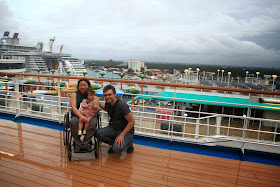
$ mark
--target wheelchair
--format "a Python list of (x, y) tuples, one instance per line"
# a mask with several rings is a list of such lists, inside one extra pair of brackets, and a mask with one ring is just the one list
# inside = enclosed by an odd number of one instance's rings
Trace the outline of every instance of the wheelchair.
[[(65, 147), (67, 151), (68, 160), (71, 161), (72, 155), (72, 147), (76, 146), (75, 145), (75, 142), (71, 132), (70, 129), (70, 116), (68, 111), (64, 116), (63, 129), (63, 142)], [(93, 136), (94, 142), (94, 147), (93, 151), (95, 155), (95, 158), (98, 159), (99, 155), (99, 147), (101, 142), (95, 137), (95, 135)], [(101, 127), (101, 118), (99, 113), (96, 115), (97, 119), (97, 125), (96, 129), (102, 128)], [(93, 145), (92, 141), (89, 143), (91, 147), (91, 149)], [(81, 153), (83, 153), (82, 151)]]

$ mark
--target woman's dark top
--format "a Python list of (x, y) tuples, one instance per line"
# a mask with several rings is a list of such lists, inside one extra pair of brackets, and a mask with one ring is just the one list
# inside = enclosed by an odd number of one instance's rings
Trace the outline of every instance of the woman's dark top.
[[(81, 103), (84, 98), (85, 100), (85, 97), (81, 94), (77, 92), (76, 95), (76, 105), (77, 103), (76, 107), (78, 110), (80, 106), (80, 102)], [(74, 114), (73, 110), (71, 110), (71, 116), (74, 117), (72, 116), (76, 116), (78, 115)]]

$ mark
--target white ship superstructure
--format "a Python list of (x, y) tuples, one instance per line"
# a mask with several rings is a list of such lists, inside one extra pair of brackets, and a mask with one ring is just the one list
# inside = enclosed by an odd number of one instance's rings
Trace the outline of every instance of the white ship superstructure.
[(70, 57), (64, 57), (60, 60), (59, 67), (59, 72), (61, 73), (65, 72), (70, 71), (71, 75), (76, 76), (82, 76), (84, 71), (86, 71), (86, 69), (84, 67), (84, 61), (76, 58)]
[[(18, 33), (14, 33), (13, 38), (8, 37), (10, 32), (6, 31), (1, 39), (0, 48), (0, 70), (3, 72), (20, 72), (33, 73), (40, 69), (41, 73), (46, 74), (50, 73), (50, 70), (54, 69), (61, 73), (66, 73), (67, 70), (71, 71), (71, 75), (80, 76), (85, 69), (82, 61), (71, 57), (71, 55), (62, 53), (62, 46), (60, 47), (59, 52), (56, 53), (52, 52), (52, 48), (55, 38), (50, 39), (49, 43), (45, 50), (43, 50), (43, 42), (38, 42), (37, 46), (32, 46), (20, 45), (19, 42)], [(65, 63), (63, 62), (67, 62), (67, 66), (60, 67)], [(74, 60), (68, 60), (70, 59), (76, 59)]]

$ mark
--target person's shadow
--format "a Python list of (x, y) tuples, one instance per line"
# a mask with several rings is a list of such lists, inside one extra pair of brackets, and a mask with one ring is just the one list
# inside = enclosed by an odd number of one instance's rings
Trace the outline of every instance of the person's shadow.
[(133, 166), (131, 163), (133, 158), (133, 154), (127, 154), (125, 150), (124, 152), (120, 153), (114, 153), (110, 154), (106, 157), (104, 154), (101, 166), (100, 165), (100, 170), (104, 172), (109, 178), (113, 178), (109, 180), (108, 181), (107, 185), (108, 184), (119, 186), (123, 186), (130, 185), (132, 184), (130, 182), (133, 171)]

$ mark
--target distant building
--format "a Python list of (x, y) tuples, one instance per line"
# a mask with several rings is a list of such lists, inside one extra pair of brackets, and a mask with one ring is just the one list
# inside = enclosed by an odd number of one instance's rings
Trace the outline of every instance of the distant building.
[(117, 67), (117, 66), (113, 61), (111, 58), (105, 65), (104, 67), (110, 68)]
[(176, 75), (180, 75), (180, 71), (175, 69), (173, 69), (173, 74)]
[(141, 68), (145, 68), (145, 66), (144, 62), (141, 62), (139, 58), (133, 58), (135, 59), (130, 59), (126, 62), (123, 62), (123, 64), (128, 66), (128, 70), (130, 68), (135, 72), (141, 72)]

